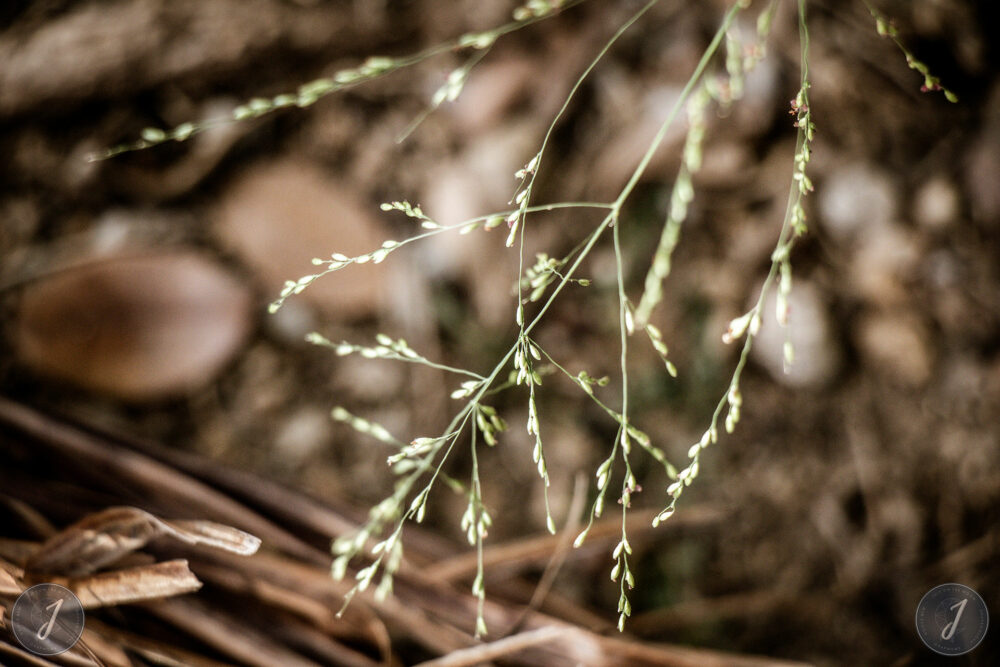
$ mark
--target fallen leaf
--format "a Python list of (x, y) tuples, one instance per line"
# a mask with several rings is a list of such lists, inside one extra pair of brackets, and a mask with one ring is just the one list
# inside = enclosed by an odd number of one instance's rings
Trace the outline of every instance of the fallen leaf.
[(86, 517), (47, 540), (37, 552), (28, 558), (25, 571), (34, 574), (49, 573), (72, 577), (86, 576), (118, 561), (125, 556), (144, 546), (155, 537), (168, 536), (190, 544), (204, 544), (243, 555), (255, 554), (260, 545), (259, 538), (230, 527), (207, 521), (164, 521), (145, 511), (131, 507), (118, 507), (104, 510)]
[(187, 559), (177, 559), (154, 564), (102, 573), (82, 578), (70, 578), (56, 577), (47, 579), (47, 582), (61, 585), (72, 591), (80, 600), (82, 606), (86, 609), (132, 603), (134, 602), (168, 597), (197, 591), (202, 587), (202, 583), (189, 568)]

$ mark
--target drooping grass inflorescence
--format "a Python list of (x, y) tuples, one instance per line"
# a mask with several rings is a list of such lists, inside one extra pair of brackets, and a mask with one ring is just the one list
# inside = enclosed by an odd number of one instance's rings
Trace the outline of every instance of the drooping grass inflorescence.
[[(665, 490), (667, 502), (652, 522), (657, 526), (676, 512), (678, 499), (699, 475), (702, 451), (738, 426), (742, 409), (741, 378), (763, 317), (763, 305), (770, 291), (777, 288), (775, 318), (784, 327), (788, 321), (788, 300), (792, 285), (791, 255), (796, 243), (807, 230), (804, 198), (814, 189), (808, 173), (815, 130), (809, 98), (809, 37), (805, 0), (797, 0), (800, 54), (800, 85), (789, 105), (797, 138), (787, 205), (767, 276), (751, 309), (731, 321), (722, 338), (727, 343), (744, 340), (734, 371), (700, 439), (688, 448), (686, 464), (678, 467), (632, 420), (629, 407), (629, 340), (641, 330), (673, 378), (679, 375), (661, 331), (649, 319), (664, 296), (664, 287), (690, 206), (696, 195), (693, 178), (701, 166), (709, 109), (740, 103), (746, 75), (764, 56), (779, 0), (773, 0), (758, 14), (755, 35), (749, 44), (741, 43), (733, 22), (751, 3), (739, 0), (729, 8), (677, 99), (614, 201), (534, 203), (536, 178), (545, 164), (554, 130), (589, 75), (623, 35), (660, 1), (648, 0), (623, 22), (582, 72), (549, 125), (539, 147), (516, 174), (510, 208), (449, 225), (440, 224), (418, 206), (404, 200), (384, 203), (381, 210), (411, 218), (419, 230), (403, 240), (386, 240), (380, 247), (354, 257), (338, 253), (312, 260), (318, 270), (286, 284), (269, 308), (272, 313), (318, 280), (355, 264), (380, 263), (410, 244), (444, 233), (466, 234), (504, 226), (507, 247), (517, 247), (519, 261), (514, 318), (518, 333), (491, 370), (481, 373), (438, 363), (421, 355), (404, 340), (379, 333), (374, 346), (332, 341), (315, 332), (306, 339), (337, 354), (426, 365), (457, 377), (451, 396), (458, 406), (449, 424), (440, 433), (401, 441), (383, 427), (337, 406), (331, 417), (393, 449), (386, 461), (396, 478), (393, 492), (370, 510), (366, 521), (355, 533), (334, 540), (332, 575), (346, 578), (352, 561), (362, 561), (344, 605), (378, 579), (376, 596), (388, 595), (403, 557), (402, 531), (407, 521), (423, 522), (430, 493), (439, 479), (467, 499), (460, 526), (477, 553), (478, 568), (471, 590), (479, 602), (474, 634), (485, 635), (483, 545), (492, 521), (481, 485), (480, 448), (498, 446), (509, 425), (487, 399), (502, 391), (524, 391), (527, 404), (526, 432), (533, 437), (532, 459), (545, 490), (546, 528), (553, 533), (558, 529), (547, 500), (550, 474), (543, 444), (543, 418), (538, 401), (546, 373), (563, 374), (616, 424), (616, 434), (595, 472), (596, 488), (587, 523), (573, 544), (580, 546), (612, 497), (622, 508), (622, 533), (612, 552), (611, 578), (620, 584), (618, 628), (622, 630), (631, 611), (629, 592), (636, 583), (626, 519), (634, 496), (642, 490), (632, 464), (640, 450), (662, 467), (670, 481)], [(215, 124), (258, 117), (286, 107), (306, 107), (329, 95), (450, 51), (467, 52), (467, 58), (432, 96), (426, 110), (402, 134), (409, 135), (426, 115), (459, 96), (472, 71), (501, 37), (585, 1), (530, 0), (513, 12), (514, 21), (491, 30), (468, 35), (403, 58), (372, 57), (355, 67), (299, 87), (294, 93), (252, 100), (236, 109), (230, 118), (198, 124), (187, 123), (169, 130), (146, 128), (139, 141), (107, 149), (98, 159), (171, 141), (183, 141)], [(594, 390), (609, 383), (608, 377), (594, 378), (585, 370), (571, 371), (547, 352), (533, 334), (568, 285), (592, 286), (589, 278), (577, 277), (583, 263), (609, 230), (614, 254), (619, 337), (620, 406), (611, 407)], [(672, 184), (665, 220), (635, 305), (630, 298), (624, 268), (621, 212), (671, 126), (685, 112), (687, 129), (679, 167)], [(562, 258), (539, 252), (533, 265), (525, 261), (525, 241), (533, 216), (556, 209), (597, 209), (605, 214), (576, 247)], [(910, 66), (925, 76), (925, 89), (942, 90), (949, 101), (956, 99), (902, 44), (893, 25), (865, 0), (880, 34), (892, 38), (903, 51)], [(442, 472), (451, 453), (463, 442), (470, 446), (471, 469), (467, 485)], [(785, 363), (792, 364), (795, 352), (786, 340)], [(608, 495), (620, 473), (621, 486)]]

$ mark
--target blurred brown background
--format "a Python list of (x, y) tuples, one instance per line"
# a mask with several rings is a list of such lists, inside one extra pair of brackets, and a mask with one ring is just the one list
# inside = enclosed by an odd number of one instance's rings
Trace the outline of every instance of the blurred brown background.
[[(426, 368), (335, 355), (302, 341), (308, 331), (370, 345), (377, 331), (403, 338), (430, 360), (488, 371), (512, 342), (516, 253), (503, 247), (503, 231), (444, 236), (398, 251), (379, 266), (357, 267), (323, 278), (271, 317), (265, 310), (284, 282), (314, 271), (309, 258), (364, 252), (417, 232), (411, 220), (379, 211), (379, 202), (407, 198), (443, 224), (503, 209), (515, 190), (514, 173), (530, 158), (578, 74), (638, 3), (593, 1), (503, 39), (474, 72), (461, 98), (432, 115), (402, 144), (394, 141), (462, 58), (451, 53), (314, 104), (212, 129), (190, 140), (92, 163), (85, 156), (154, 128), (225, 115), (248, 98), (278, 94), (377, 54), (399, 55), (509, 19), (512, 2), (261, 0), (63, 2), (6, 2), (0, 31), (0, 390), (5, 398), (86, 427), (156, 442), (268, 477), (341, 507), (363, 510), (392, 491), (383, 448), (328, 418), (334, 404), (381, 423), (401, 439), (441, 432), (452, 412), (456, 380)], [(878, 37), (862, 2), (810, 2), (815, 143), (808, 236), (795, 251), (791, 324), (797, 362), (787, 376), (781, 370), (782, 333), (765, 326), (743, 383), (743, 422), (706, 455), (700, 479), (683, 498), (677, 516), (709, 516), (687, 528), (638, 536), (632, 634), (643, 639), (828, 664), (931, 664), (912, 626), (916, 603), (935, 584), (956, 581), (973, 587), (1000, 613), (1000, 113), (994, 10), (982, 2), (880, 2), (910, 46), (961, 100), (918, 92), (921, 81), (890, 41)], [(712, 112), (694, 203), (656, 316), (681, 377), (673, 381), (637, 336), (632, 357), (633, 419), (680, 463), (727, 386), (738, 352), (719, 340), (728, 320), (744, 311), (766, 273), (785, 207), (794, 143), (787, 103), (797, 89), (799, 55), (793, 2), (780, 6), (767, 57), (748, 78), (745, 98), (724, 114)], [(664, 1), (623, 38), (587, 80), (555, 134), (536, 201), (613, 199), (676, 98), (728, 4)], [(594, 286), (566, 290), (536, 335), (542, 346), (568, 369), (613, 377), (604, 396), (617, 406), (617, 305), (612, 248), (604, 244), (583, 267)], [(564, 523), (574, 476), (605, 457), (616, 429), (577, 389), (553, 376), (539, 398), (554, 515)], [(485, 498), (497, 523), (489, 539), (498, 544), (545, 530), (541, 491), (530, 456), (524, 397), (515, 392), (496, 401), (512, 428), (483, 461)], [(672, 131), (632, 198), (623, 227), (630, 295), (636, 299), (662, 223), (683, 129)], [(554, 590), (612, 624), (618, 588), (607, 579), (607, 553), (570, 553)], [(562, 257), (598, 222), (594, 214), (574, 212), (533, 218), (528, 249)], [(437, 538), (464, 551), (458, 521), (465, 499), (442, 489), (434, 494), (428, 524)], [(662, 507), (666, 482), (647, 461), (635, 511)], [(954, 664), (991, 664), (999, 655), (991, 638)], [(59, 526), (96, 507), (74, 506), (49, 517)], [(23, 459), (9, 456), (0, 479), (15, 480)], [(464, 451), (448, 467), (461, 480), (468, 474)], [(751, 38), (756, 5), (739, 27)], [(502, 570), (486, 586), (502, 588)]]

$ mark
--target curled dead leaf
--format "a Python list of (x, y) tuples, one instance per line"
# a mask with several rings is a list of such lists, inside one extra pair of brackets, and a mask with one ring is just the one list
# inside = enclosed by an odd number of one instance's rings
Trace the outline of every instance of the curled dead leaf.
[(81, 578), (54, 577), (46, 581), (64, 586), (76, 595), (85, 609), (125, 604), (168, 597), (197, 591), (202, 587), (202, 583), (189, 568), (188, 561), (183, 558), (158, 563), (97, 574)]
[(27, 559), (25, 571), (34, 574), (56, 574), (71, 577), (83, 577), (120, 560), (125, 556), (141, 548), (154, 538), (166, 536), (191, 544), (203, 544), (242, 555), (252, 555), (260, 546), (260, 538), (231, 527), (207, 521), (164, 521), (149, 513), (134, 507), (118, 507), (104, 510), (86, 517), (47, 540), (38, 551)]

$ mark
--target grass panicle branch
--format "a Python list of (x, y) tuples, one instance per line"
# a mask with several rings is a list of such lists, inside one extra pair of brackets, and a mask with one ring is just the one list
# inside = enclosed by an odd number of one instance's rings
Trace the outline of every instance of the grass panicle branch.
[[(634, 445), (661, 465), (669, 479), (666, 506), (652, 521), (657, 526), (676, 512), (678, 499), (699, 475), (701, 452), (739, 424), (742, 409), (741, 378), (761, 323), (766, 297), (777, 285), (775, 320), (786, 327), (792, 280), (791, 255), (796, 243), (807, 230), (804, 198), (814, 189), (808, 171), (815, 131), (810, 104), (809, 39), (805, 0), (797, 0), (801, 62), (800, 86), (789, 106), (797, 136), (786, 209), (766, 278), (751, 309), (730, 322), (723, 342), (744, 341), (730, 380), (701, 438), (688, 448), (686, 465), (679, 470), (630, 418), (629, 338), (641, 329), (673, 378), (678, 374), (661, 331), (649, 321), (661, 299), (683, 225), (696, 194), (693, 179), (701, 164), (709, 109), (738, 103), (744, 91), (746, 75), (763, 57), (779, 0), (772, 0), (758, 15), (753, 42), (743, 45), (733, 23), (750, 2), (739, 0), (728, 9), (677, 99), (613, 201), (534, 204), (535, 184), (555, 130), (586, 80), (623, 35), (659, 2), (648, 0), (622, 22), (580, 74), (548, 126), (539, 147), (519, 172), (509, 209), (444, 226), (409, 201), (386, 202), (380, 209), (410, 218), (419, 230), (402, 240), (386, 240), (380, 247), (354, 257), (338, 253), (311, 261), (318, 270), (286, 284), (268, 309), (273, 312), (321, 278), (354, 265), (382, 262), (407, 245), (444, 233), (467, 234), (506, 226), (506, 247), (518, 246), (514, 340), (489, 371), (478, 372), (436, 363), (414, 351), (405, 340), (380, 333), (372, 346), (332, 342), (320, 333), (309, 333), (307, 340), (343, 356), (357, 354), (369, 359), (421, 364), (462, 378), (450, 395), (459, 405), (441, 434), (400, 441), (383, 427), (337, 406), (331, 417), (393, 450), (386, 460), (396, 480), (393, 492), (372, 508), (357, 532), (334, 540), (332, 574), (339, 579), (347, 576), (352, 562), (359, 562), (344, 606), (381, 576), (374, 594), (387, 596), (403, 557), (402, 530), (408, 521), (423, 522), (431, 493), (439, 479), (468, 501), (460, 525), (477, 555), (477, 571), (471, 588), (478, 602), (475, 636), (485, 636), (483, 544), (493, 521), (481, 488), (480, 449), (499, 445), (508, 424), (486, 400), (503, 391), (525, 391), (527, 403), (526, 431), (534, 440), (532, 456), (545, 491), (546, 528), (554, 534), (557, 526), (549, 508), (550, 473), (544, 450), (540, 407), (544, 375), (561, 372), (617, 425), (615, 437), (595, 471), (596, 491), (586, 524), (573, 543), (579, 547), (604, 510), (613, 479), (621, 479), (622, 533), (612, 552), (611, 578), (620, 584), (618, 628), (622, 630), (632, 610), (628, 592), (636, 585), (626, 521), (633, 497), (642, 490), (633, 468)], [(450, 73), (425, 110), (403, 134), (409, 134), (428, 113), (459, 96), (471, 72), (500, 37), (585, 1), (529, 0), (514, 12), (514, 21), (488, 31), (470, 34), (402, 58), (372, 57), (359, 66), (301, 86), (295, 93), (254, 100), (236, 109), (231, 117), (199, 124), (187, 123), (170, 130), (146, 129), (138, 142), (107, 149), (99, 159), (173, 140), (182, 141), (216, 124), (261, 116), (282, 108), (308, 106), (325, 96), (418, 63), (447, 51), (470, 51), (464, 64)], [(612, 407), (597, 393), (610, 379), (568, 369), (548, 353), (532, 334), (568, 285), (591, 286), (590, 278), (577, 277), (584, 262), (610, 229), (614, 254), (619, 336), (620, 407)], [(622, 251), (623, 208), (682, 110), (687, 112), (688, 127), (659, 240), (651, 259), (636, 306), (629, 298)], [(529, 219), (545, 211), (591, 209), (605, 211), (599, 222), (562, 258), (539, 252), (531, 265), (524, 260)], [(865, 0), (880, 33), (893, 39), (906, 55), (909, 65), (924, 75), (926, 89), (942, 90), (950, 101), (956, 100), (899, 41), (895, 28)], [(443, 466), (461, 441), (470, 446), (471, 469), (467, 485), (444, 474)], [(791, 364), (795, 353), (786, 337), (784, 363)]]
[(958, 96), (953, 92), (942, 85), (939, 77), (932, 74), (926, 64), (919, 60), (900, 38), (898, 30), (892, 20), (882, 13), (867, 0), (862, 0), (875, 22), (876, 31), (879, 36), (886, 37), (892, 40), (904, 56), (908, 67), (917, 72), (924, 78), (923, 83), (920, 88), (921, 92), (929, 92), (940, 91), (950, 103), (958, 103)]
[(452, 101), (459, 96), (471, 71), (501, 37), (556, 15), (564, 10), (583, 3), (588, 0), (530, 0), (525, 5), (514, 10), (512, 21), (487, 31), (464, 34), (453, 40), (439, 44), (412, 54), (398, 57), (370, 56), (357, 66), (340, 70), (328, 77), (319, 78), (301, 85), (293, 92), (282, 93), (271, 97), (256, 97), (236, 107), (228, 115), (197, 122), (186, 122), (172, 128), (147, 127), (141, 131), (138, 140), (117, 145), (88, 156), (88, 161), (101, 161), (129, 152), (146, 149), (168, 142), (183, 142), (207, 130), (232, 123), (261, 117), (284, 109), (309, 107), (324, 98), (421, 63), (443, 54), (451, 52), (472, 51), (465, 64), (451, 72), (444, 83), (433, 95), (427, 109), (400, 135), (400, 141), (410, 134), (424, 118), (446, 101)]

